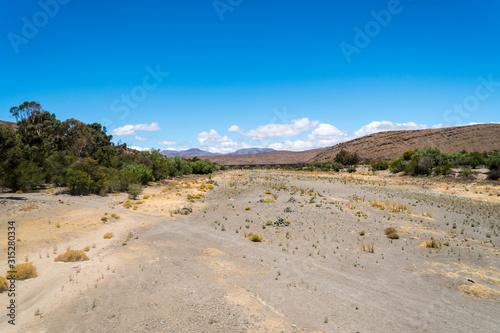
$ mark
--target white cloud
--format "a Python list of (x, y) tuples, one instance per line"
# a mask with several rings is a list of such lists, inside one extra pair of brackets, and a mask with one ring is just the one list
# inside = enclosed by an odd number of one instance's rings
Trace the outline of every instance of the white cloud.
[(390, 121), (387, 121), (373, 121), (369, 124), (365, 125), (360, 129), (354, 133), (354, 137), (360, 137), (379, 132), (387, 131), (404, 130), (416, 130), (430, 128), (426, 125), (422, 124), (417, 124), (413, 122), (401, 123), (394, 123)]
[(232, 125), (228, 130), (228, 132), (236, 132), (240, 131), (240, 128), (236, 125)]
[(158, 122), (152, 122), (151, 124), (147, 124), (127, 125), (115, 129), (110, 133), (113, 135), (119, 135), (117, 136), (126, 135), (135, 135), (135, 131), (157, 131), (161, 130), (161, 129)]
[(147, 141), (150, 139), (147, 137), (136, 136), (134, 137), (136, 140), (143, 141)]
[(165, 140), (161, 141), (157, 141), (157, 144), (162, 145), (177, 145), (179, 144), (175, 141), (168, 141)]
[(239, 149), (244, 148), (248, 148), (253, 147), (247, 144), (233, 141), (227, 136), (222, 136), (217, 133), (213, 128), (208, 132), (204, 131), (199, 133), (196, 137), (200, 145), (200, 149), (212, 152), (226, 153), (233, 152)]
[(324, 123), (322, 123), (309, 134), (305, 138), (296, 140), (287, 140), (283, 142), (269, 144), (269, 147), (278, 150), (286, 150), (299, 151), (332, 146), (338, 143), (348, 140), (349, 138), (347, 134), (341, 131), (332, 125)]
[(128, 148), (140, 151), (149, 151), (152, 149), (150, 148), (144, 148), (136, 146), (128, 146)]
[(307, 118), (297, 119), (291, 120), (291, 124), (270, 124), (259, 126), (257, 128), (245, 131), (241, 129), (236, 125), (231, 126), (228, 130), (230, 132), (237, 132), (242, 135), (252, 137), (252, 139), (257, 140), (275, 138), (289, 138), (297, 136), (303, 132), (312, 130), (319, 126), (319, 121), (315, 120), (312, 121)]

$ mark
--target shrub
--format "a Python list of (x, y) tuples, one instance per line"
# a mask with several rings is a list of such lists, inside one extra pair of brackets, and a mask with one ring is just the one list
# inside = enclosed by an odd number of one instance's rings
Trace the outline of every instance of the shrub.
[(431, 248), (441, 249), (442, 248), (441, 243), (435, 240), (431, 236), (431, 239), (424, 241), (421, 245), (422, 247)]
[(387, 227), (384, 231), (385, 235), (390, 239), (399, 239), (399, 236), (395, 228), (393, 227)]
[(66, 182), (68, 185), (72, 194), (85, 194), (89, 193), (90, 189), (91, 181), (87, 173), (79, 170), (76, 170), (69, 168), (66, 173)]
[(488, 179), (493, 180), (500, 180), (500, 168), (496, 169), (491, 169), (489, 173), (488, 174)]
[(112, 215), (111, 213), (111, 217), (115, 218), (113, 219), (118, 219), (121, 217), (118, 215), (113, 213)]
[(466, 167), (462, 167), (459, 173), (461, 177), (466, 178), (472, 178), (474, 174), (475, 175), (479, 173), (478, 172)]
[(82, 250), (86, 252), (90, 251), (90, 246), (86, 246), (86, 247)]
[(355, 167), (351, 167), (347, 169), (347, 172), (352, 173), (356, 172), (356, 168)]
[(191, 162), (192, 171), (193, 173), (198, 174), (208, 174), (213, 173), (215, 169), (213, 164), (210, 162), (206, 160), (197, 160), (192, 163)]
[(336, 172), (337, 172), (341, 171), (339, 170), (342, 169), (343, 165), (339, 163), (332, 163), (332, 170)]
[(103, 238), (106, 239), (111, 239), (111, 238), (115, 236), (113, 235), (115, 234), (111, 233), (107, 232), (109, 233), (104, 234)]
[(414, 150), (410, 150), (412, 151), (406, 151), (402, 154), (402, 158), (407, 161), (409, 161), (412, 157), (416, 151)]
[(389, 166), (389, 170), (393, 173), (397, 173), (403, 171), (407, 163), (405, 162), (407, 161), (402, 158), (397, 158), (391, 162)]
[(252, 207), (245, 207), (245, 211), (246, 209), (247, 211), (252, 209), (250, 208)]
[(343, 165), (354, 165), (359, 163), (360, 159), (358, 154), (356, 153), (351, 153), (345, 150), (341, 150), (340, 152), (336, 154), (334, 161)]
[[(21, 263), (23, 264), (18, 264), (11, 270), (7, 272), (7, 276), (8, 278), (10, 274), (14, 274), (15, 279), (18, 280), (23, 280), (36, 277), (38, 276), (37, 270), (35, 266), (31, 263)], [(15, 274), (12, 272), (16, 272)]]
[(0, 276), (0, 293), (4, 291), (5, 291), (9, 290), (9, 286), (7, 281), (5, 277)]
[(487, 161), (487, 165), (488, 165), (490, 169), (500, 169), (500, 152), (495, 152), (488, 157)]
[(35, 163), (24, 160), (19, 165), (16, 169), (15, 172), (17, 180), (17, 186), (22, 189), (27, 191), (32, 190), (43, 183), (45, 179), (45, 176), (42, 168), (38, 167)]
[(452, 165), (451, 163), (447, 163), (445, 164), (436, 166), (434, 169), (436, 175), (446, 175), (450, 174)]
[(144, 188), (141, 184), (135, 183), (137, 184), (130, 184), (128, 187), (127, 192), (129, 196), (129, 198), (134, 200), (137, 199), (138, 195), (140, 195), (144, 189)]
[(257, 235), (258, 234), (253, 234), (249, 239), (250, 241), (255, 242), (262, 242), (263, 238)]
[(89, 257), (85, 254), (83, 250), (71, 250), (71, 249), (65, 252), (66, 253), (61, 254), (54, 259), (55, 262), (61, 261), (62, 262), (71, 262), (84, 261), (88, 261)]
[(275, 199), (273, 198), (266, 198), (263, 200), (267, 203), (274, 203), (275, 201)]
[(380, 170), (387, 170), (389, 167), (389, 162), (384, 160), (378, 160), (371, 163), (371, 167), (373, 171)]

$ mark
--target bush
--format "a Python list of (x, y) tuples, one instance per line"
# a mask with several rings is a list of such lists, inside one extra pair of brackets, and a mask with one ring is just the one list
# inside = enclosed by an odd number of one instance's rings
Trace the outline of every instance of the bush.
[(66, 173), (66, 182), (69, 187), (72, 194), (86, 194), (90, 192), (90, 187), (91, 181), (87, 173), (79, 170), (76, 170), (69, 168)]
[(253, 234), (249, 239), (250, 241), (255, 242), (262, 242), (263, 238), (257, 235), (258, 234)]
[(128, 187), (127, 192), (129, 196), (129, 198), (134, 200), (141, 194), (144, 189), (144, 188), (142, 185), (138, 184), (130, 184)]
[(24, 160), (18, 166), (15, 171), (17, 182), (17, 186), (23, 190), (27, 191), (32, 190), (43, 183), (45, 179), (45, 176), (42, 168), (38, 167), (35, 163)]
[(122, 181), (125, 183), (121, 185), (126, 187), (127, 189), (129, 185), (135, 183), (140, 183), (144, 185), (151, 181), (154, 181), (153, 173), (151, 168), (143, 164), (128, 164), (121, 168), (122, 176)]
[(488, 157), (487, 161), (487, 165), (488, 165), (490, 169), (500, 169), (500, 152), (495, 152)]
[(422, 247), (431, 248), (441, 249), (442, 248), (441, 243), (435, 240), (431, 236), (431, 239), (424, 241), (421, 245)]
[(355, 167), (351, 167), (347, 169), (348, 174), (349, 173), (353, 173), (356, 172), (356, 168)]
[(332, 167), (333, 171), (338, 172), (343, 168), (343, 165), (339, 163), (332, 163)]
[(395, 228), (393, 227), (387, 227), (384, 231), (385, 235), (390, 239), (399, 239), (399, 236)]
[(489, 173), (488, 174), (488, 179), (493, 180), (500, 180), (500, 168), (496, 169), (491, 169)]
[(389, 167), (389, 162), (384, 160), (378, 160), (371, 163), (371, 167), (373, 171), (382, 170), (387, 170)]
[(402, 155), (403, 160), (408, 161), (410, 160), (416, 151), (414, 150), (410, 150), (412, 151), (405, 151)]
[(197, 160), (192, 163), (191, 162), (192, 172), (195, 174), (209, 174), (214, 172), (214, 165), (210, 162), (206, 160)]
[[(23, 280), (36, 277), (38, 276), (37, 270), (35, 266), (31, 263), (21, 263), (23, 264), (19, 264), (15, 265), (14, 269), (11, 270), (7, 272), (7, 279), (12, 273), (14, 276), (15, 280)], [(17, 272), (15, 273), (12, 272)]]
[(88, 261), (89, 257), (84, 253), (84, 250), (71, 250), (71, 249), (65, 252), (66, 253), (61, 254), (54, 259), (55, 262), (60, 262), (58, 261), (67, 262)]
[(7, 281), (5, 277), (0, 276), (0, 293), (4, 291), (5, 291), (9, 290), (9, 286)]
[(106, 239), (111, 239), (111, 238), (115, 236), (113, 235), (115, 234), (111, 233), (107, 232), (109, 233), (104, 234), (103, 238)]
[(403, 171), (406, 166), (407, 162), (402, 158), (397, 158), (390, 163), (389, 168), (392, 173), (397, 173)]
[(341, 150), (340, 152), (336, 154), (334, 161), (343, 165), (354, 165), (359, 163), (360, 159), (359, 155), (356, 153), (351, 153), (345, 150)]
[(434, 169), (436, 175), (446, 175), (450, 174), (451, 170), (452, 163), (447, 163), (445, 164), (436, 166)]

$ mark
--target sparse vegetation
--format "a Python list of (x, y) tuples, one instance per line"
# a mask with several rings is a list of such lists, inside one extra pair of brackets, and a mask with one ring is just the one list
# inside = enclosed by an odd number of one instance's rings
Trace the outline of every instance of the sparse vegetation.
[(63, 262), (69, 262), (88, 261), (89, 257), (85, 254), (83, 250), (72, 250), (70, 249), (64, 253), (57, 256), (54, 260), (56, 262), (62, 261)]
[(253, 234), (253, 235), (249, 237), (249, 240), (253, 242), (262, 242), (263, 238), (256, 234)]
[(17, 264), (15, 265), (14, 269), (8, 271), (6, 277), (7, 275), (7, 279), (10, 276), (12, 272), (16, 272), (14, 275), (16, 280), (23, 280), (33, 278), (38, 276), (38, 273), (36, 267), (30, 262), (31, 263), (27, 263)]
[(105, 234), (104, 234), (103, 238), (106, 239), (110, 239), (115, 236), (114, 235), (114, 234), (109, 232)]

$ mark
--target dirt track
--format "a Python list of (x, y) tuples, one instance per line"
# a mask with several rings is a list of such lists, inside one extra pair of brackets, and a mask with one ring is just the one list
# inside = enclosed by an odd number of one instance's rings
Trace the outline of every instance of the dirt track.
[[(193, 211), (190, 215), (170, 215), (169, 210), (184, 206), (186, 193), (200, 193), (195, 190), (206, 179), (186, 187), (187, 182), (148, 188), (145, 194), (152, 195), (134, 210), (122, 207), (126, 197), (70, 197), (45, 194), (28, 194), (29, 202), (22, 204), (9, 202), (2, 205), (2, 228), (6, 220), (15, 219), (18, 224), (18, 237), (22, 239), (17, 261), (24, 261), (25, 256), (38, 267), (39, 277), (18, 282), (19, 296), (18, 332), (383, 332), (491, 332), (500, 330), (500, 253), (499, 249), (500, 209), (497, 203), (441, 194), (415, 184), (401, 185), (348, 177), (254, 171), (250, 172), (228, 172), (213, 178), (219, 184), (191, 204)], [(93, 243), (88, 261), (80, 263), (53, 263), (55, 245), (58, 253), (65, 252), (67, 245), (77, 250)], [(396, 228), (400, 239), (389, 240), (383, 230), (390, 225)], [(442, 249), (424, 248), (421, 244), (432, 237), (441, 244)], [(121, 218), (100, 222), (104, 212), (117, 213)], [(257, 244), (248, 240), (252, 232), (262, 236), (264, 241)], [(1, 316), (0, 332), (14, 331)], [(272, 226), (279, 217), (291, 223), (280, 226)], [(35, 204), (38, 208), (20, 212), (19, 207)], [(102, 239), (104, 232), (113, 232), (116, 236), (110, 240)], [(2, 307), (8, 303), (7, 294), (2, 292), (0, 299)], [(133, 229), (133, 236), (124, 247), (121, 243)], [(0, 241), (4, 245), (6, 232), (2, 229)], [(362, 250), (373, 245), (374, 253)], [(56, 229), (55, 220), (64, 223)], [(44, 223), (36, 234), (37, 223)], [(38, 308), (43, 315), (33, 315)]]

